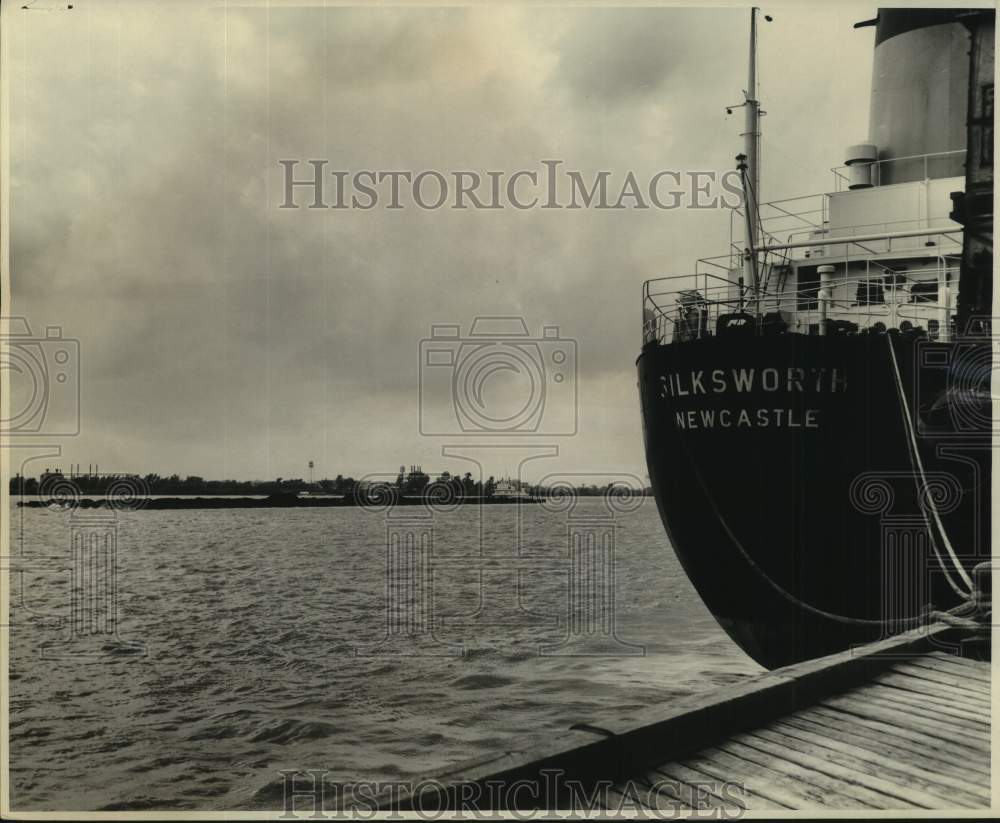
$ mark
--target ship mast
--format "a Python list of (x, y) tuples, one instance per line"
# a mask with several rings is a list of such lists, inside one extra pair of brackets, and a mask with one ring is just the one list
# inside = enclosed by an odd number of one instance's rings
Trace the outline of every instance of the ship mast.
[(744, 285), (752, 289), (752, 297), (755, 313), (759, 298), (759, 276), (757, 268), (757, 250), (760, 246), (758, 227), (759, 180), (760, 176), (759, 161), (759, 103), (757, 99), (756, 62), (757, 19), (758, 7), (752, 7), (751, 14), (748, 77), (744, 106), (745, 124), (743, 158), (739, 158), (744, 192), (744, 206), (746, 225), (746, 250), (743, 263)]
[(759, 201), (759, 180), (760, 176), (759, 161), (759, 103), (757, 96), (756, 63), (757, 59), (756, 52), (757, 39), (756, 16), (759, 8), (753, 7), (751, 11), (751, 18), (749, 52), (748, 81), (745, 111), (745, 131), (744, 136), (748, 178), (751, 189), (751, 196), (748, 202), (748, 214), (753, 211), (753, 231), (751, 235), (753, 249), (758, 248), (757, 225), (757, 205)]

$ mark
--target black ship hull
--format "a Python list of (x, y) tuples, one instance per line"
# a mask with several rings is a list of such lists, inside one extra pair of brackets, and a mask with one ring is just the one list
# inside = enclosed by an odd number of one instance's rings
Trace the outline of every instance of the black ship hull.
[(720, 624), (747, 653), (769, 669), (820, 656), (912, 628), (929, 606), (943, 610), (961, 603), (963, 582), (947, 551), (947, 540), (966, 571), (989, 556), (990, 534), (989, 346), (979, 343), (943, 343), (875, 335), (811, 336), (789, 334), (774, 337), (714, 338), (645, 347), (638, 361), (647, 466), (662, 520), (683, 567)]

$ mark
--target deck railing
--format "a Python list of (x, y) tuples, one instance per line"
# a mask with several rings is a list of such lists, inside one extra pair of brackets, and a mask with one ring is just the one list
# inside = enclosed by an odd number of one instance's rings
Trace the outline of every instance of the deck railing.
[(725, 277), (703, 271), (648, 280), (643, 287), (643, 342), (666, 344), (715, 336), (735, 326), (743, 330), (750, 323), (762, 334), (793, 332), (810, 334), (833, 333), (845, 334), (895, 329), (949, 340), (957, 285), (958, 257), (940, 254), (933, 265), (899, 272), (875, 260), (864, 260), (864, 271), (846, 271), (843, 263), (830, 276), (804, 283), (785, 283), (776, 267), (770, 273), (768, 288), (755, 291)]
[[(935, 177), (957, 176), (963, 173), (957, 168), (959, 159), (964, 157), (966, 149), (948, 151), (881, 159), (871, 162), (871, 182), (875, 187), (890, 182), (893, 172), (901, 173), (904, 168), (910, 170), (907, 176), (913, 176), (913, 169), (921, 171), (922, 175), (919, 179), (928, 180), (933, 170)], [(850, 178), (847, 164), (831, 168), (834, 178), (836, 192), (849, 190)], [(956, 174), (941, 174), (942, 171), (956, 171)]]

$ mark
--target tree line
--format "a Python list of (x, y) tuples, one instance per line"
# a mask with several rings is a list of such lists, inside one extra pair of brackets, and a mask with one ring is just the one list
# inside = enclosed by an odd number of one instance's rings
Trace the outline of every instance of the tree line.
[(239, 495), (256, 496), (305, 492), (347, 496), (359, 493), (372, 486), (391, 487), (398, 493), (407, 496), (419, 496), (430, 493), (457, 498), (494, 496), (500, 488), (500, 493), (534, 496), (546, 496), (563, 491), (582, 496), (599, 496), (607, 493), (611, 484), (587, 484), (561, 485), (557, 488), (531, 484), (518, 480), (497, 480), (491, 475), (484, 481), (475, 479), (470, 471), (463, 474), (443, 471), (433, 476), (414, 466), (407, 471), (401, 467), (396, 475), (366, 476), (360, 479), (339, 474), (334, 478), (325, 478), (311, 483), (303, 478), (276, 478), (272, 480), (213, 480), (194, 475), (183, 477), (177, 474), (162, 476), (156, 473), (107, 475), (83, 474), (65, 475), (58, 471), (44, 472), (39, 478), (18, 476), (10, 478), (9, 489), (11, 495), (57, 495), (69, 489), (82, 496), (103, 496), (130, 490), (136, 494), (161, 495)]

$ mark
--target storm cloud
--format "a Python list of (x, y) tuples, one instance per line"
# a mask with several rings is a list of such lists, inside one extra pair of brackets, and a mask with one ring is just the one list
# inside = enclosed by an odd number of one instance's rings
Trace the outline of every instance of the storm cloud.
[[(423, 437), (418, 429), (420, 345), (434, 324), (468, 324), (479, 315), (523, 315), (533, 336), (552, 324), (577, 344), (578, 434), (557, 441), (565, 470), (645, 473), (633, 362), (640, 343), (640, 287), (645, 278), (693, 270), (695, 259), (727, 251), (729, 213), (718, 209), (627, 210), (281, 210), (285, 182), (279, 160), (322, 158), (342, 170), (541, 170), (541, 160), (562, 159), (567, 168), (647, 179), (661, 169), (728, 171), (740, 146), (741, 116), (726, 117), (725, 105), (740, 102), (745, 76), (747, 10), (662, 8), (345, 8), (84, 2), (69, 11), (4, 6), (11, 119), (11, 314), (28, 318), (35, 333), (53, 324), (80, 341), (81, 434), (63, 443), (62, 463), (101, 463), (102, 469), (243, 478), (302, 477), (311, 458), (320, 476), (386, 470), (412, 463), (443, 469), (442, 438)], [(766, 197), (777, 198), (827, 189), (845, 146), (866, 134), (872, 34), (850, 29), (873, 9), (845, 4), (833, 9), (781, 8), (760, 37)], [(495, 473), (513, 469), (497, 457)]]

